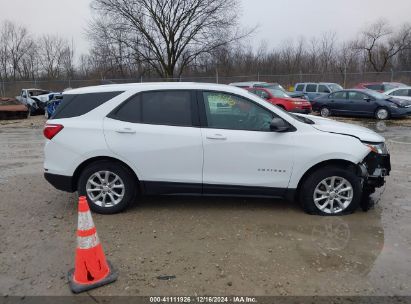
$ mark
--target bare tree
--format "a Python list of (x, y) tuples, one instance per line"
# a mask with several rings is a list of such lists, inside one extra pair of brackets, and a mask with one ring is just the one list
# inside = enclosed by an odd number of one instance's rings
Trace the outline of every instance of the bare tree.
[(380, 20), (370, 26), (362, 32), (361, 38), (357, 43), (356, 48), (365, 52), (369, 63), (374, 70), (378, 72), (382, 72), (391, 64), (394, 57), (401, 52), (408, 49), (411, 49), (411, 24), (404, 24), (399, 31), (394, 31), (390, 25), (384, 20)]
[(64, 69), (64, 63), (66, 59), (72, 60), (71, 52), (71, 48), (67, 41), (57, 36), (49, 35), (43, 35), (39, 42), (39, 49), (40, 63), (44, 71), (46, 79), (56, 79), (60, 77)]
[(101, 24), (112, 29), (111, 33), (122, 33), (122, 36), (114, 37), (120, 40), (133, 51), (134, 56), (145, 62), (161, 76), (167, 78), (181, 75), (185, 68), (191, 64), (199, 55), (208, 54), (219, 47), (242, 38), (250, 32), (240, 34), (238, 30), (237, 15), (238, 0), (127, 0), (93, 0), (92, 7), (100, 14), (100, 18), (95, 20), (90, 30), (94, 32), (101, 30)]
[(2, 64), (2, 77), (7, 78), (10, 76), (14, 80), (16, 80), (22, 76), (21, 69), (21, 62), (23, 58), (29, 51), (33, 47), (34, 41), (29, 37), (28, 30), (24, 27), (16, 25), (10, 21), (6, 21), (1, 25), (0, 40), (1, 38), (0, 47), (0, 61)]

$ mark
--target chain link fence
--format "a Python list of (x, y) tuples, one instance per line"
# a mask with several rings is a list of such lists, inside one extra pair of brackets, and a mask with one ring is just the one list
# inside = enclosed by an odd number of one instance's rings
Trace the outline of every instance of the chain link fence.
[(282, 84), (285, 88), (290, 89), (298, 82), (327, 82), (340, 83), (344, 88), (349, 88), (361, 82), (400, 82), (411, 85), (411, 71), (391, 71), (389, 72), (343, 73), (309, 74), (304, 74), (268, 75), (259, 73), (255, 74), (235, 76), (228, 76), (216, 74), (212, 76), (184, 76), (177, 78), (167, 78), (169, 79), (150, 77), (146, 77), (122, 79), (104, 79), (48, 80), (16, 81), (0, 81), (0, 96), (5, 97), (14, 97), (19, 95), (22, 89), (33, 88), (43, 89), (53, 91), (62, 91), (68, 88), (74, 88), (112, 83), (154, 82), (174, 81), (175, 82), (200, 82), (228, 84), (234, 82), (261, 81), (266, 82), (274, 82)]

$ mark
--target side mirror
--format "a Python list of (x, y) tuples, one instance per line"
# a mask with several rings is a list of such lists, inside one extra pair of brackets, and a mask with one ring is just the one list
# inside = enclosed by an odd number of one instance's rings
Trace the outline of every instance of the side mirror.
[(369, 97), (364, 97), (364, 101), (369, 102), (371, 101), (371, 98)]
[(290, 127), (287, 123), (287, 122), (280, 118), (275, 118), (271, 121), (270, 126), (270, 130), (274, 132), (285, 132), (289, 130), (290, 128)]

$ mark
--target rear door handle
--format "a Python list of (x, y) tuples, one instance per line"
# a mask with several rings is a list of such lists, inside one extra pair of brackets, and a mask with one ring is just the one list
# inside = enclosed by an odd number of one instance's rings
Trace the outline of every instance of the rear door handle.
[(227, 137), (223, 136), (225, 135), (219, 134), (212, 134), (214, 135), (209, 135), (205, 136), (208, 138), (206, 139), (217, 140), (227, 140)]
[(130, 128), (122, 128), (124, 129), (120, 129), (116, 130), (117, 133), (122, 134), (135, 134), (136, 132), (136, 131)]

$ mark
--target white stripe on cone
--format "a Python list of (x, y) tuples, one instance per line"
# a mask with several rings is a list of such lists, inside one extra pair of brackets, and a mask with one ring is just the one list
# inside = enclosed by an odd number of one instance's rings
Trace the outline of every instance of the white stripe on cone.
[(100, 244), (99, 239), (97, 233), (93, 234), (95, 235), (84, 237), (77, 237), (78, 248), (81, 249), (90, 249), (95, 247)]
[(78, 230), (82, 231), (87, 230), (94, 228), (94, 224), (90, 211), (86, 211), (88, 212), (79, 212), (78, 215)]

